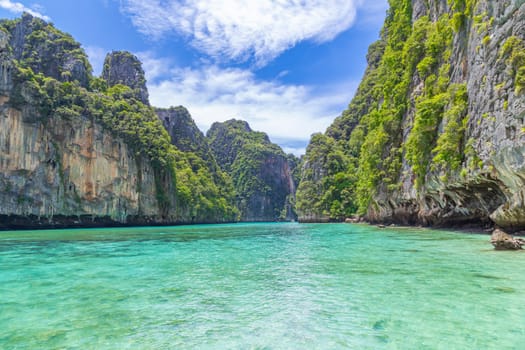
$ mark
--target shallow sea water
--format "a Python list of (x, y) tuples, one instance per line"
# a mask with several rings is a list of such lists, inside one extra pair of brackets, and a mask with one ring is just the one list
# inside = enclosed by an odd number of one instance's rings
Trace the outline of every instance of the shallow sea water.
[(488, 236), (412, 228), (379, 228), (363, 225), (335, 224), (275, 224), (271, 223), (196, 226), (0, 232), (0, 349), (524, 349), (525, 340), (525, 252), (494, 252)]

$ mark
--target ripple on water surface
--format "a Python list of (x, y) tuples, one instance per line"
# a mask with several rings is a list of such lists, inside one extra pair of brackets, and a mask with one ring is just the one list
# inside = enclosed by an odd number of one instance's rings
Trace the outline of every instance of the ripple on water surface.
[(525, 277), (521, 268), (525, 263), (523, 252), (495, 252), (488, 243), (488, 236), (416, 229), (379, 229), (360, 225), (238, 224), (226, 225), (47, 231), (0, 232), (0, 349), (66, 348), (93, 349), (195, 348), (224, 349), (266, 348), (329, 349), (343, 348), (376, 349), (464, 349), (471, 348), (518, 349), (525, 341), (525, 313), (520, 309), (524, 299)]

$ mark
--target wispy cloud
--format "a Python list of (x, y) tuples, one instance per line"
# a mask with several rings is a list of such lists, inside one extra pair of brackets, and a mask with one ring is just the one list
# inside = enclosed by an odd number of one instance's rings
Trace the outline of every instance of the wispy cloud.
[(133, 23), (142, 33), (157, 39), (167, 34), (176, 33), (187, 38), (193, 47), (216, 59), (244, 61), (254, 58), (259, 67), (270, 61), (284, 51), (305, 40), (320, 42), (329, 41), (352, 25), (355, 19), (357, 3), (363, 0), (311, 0), (307, 1), (291, 0), (155, 0), (146, 1), (140, 0), (121, 0), (122, 11), (131, 17)]
[[(199, 127), (205, 132), (213, 122), (236, 118), (248, 121), (253, 129), (266, 132), (275, 141), (295, 153), (302, 153), (311, 133), (323, 131), (344, 108), (350, 100), (357, 85), (357, 81), (332, 87), (330, 90), (320, 91), (308, 86), (283, 84), (277, 80), (273, 81), (258, 80), (252, 71), (235, 68), (221, 68), (215, 65), (210, 65), (197, 68), (170, 68), (168, 73), (163, 72), (164, 79), (159, 79), (157, 69), (146, 69), (150, 98), (152, 105), (163, 107), (182, 105), (188, 108)], [(157, 68), (166, 70), (166, 60), (156, 60), (164, 68)], [(149, 63), (150, 67), (156, 61), (150, 57)]]
[(16, 14), (19, 14), (23, 12), (27, 12), (33, 16), (38, 17), (47, 21), (51, 20), (49, 17), (41, 13), (42, 9), (41, 5), (35, 5), (33, 6), (35, 9), (30, 8), (18, 2), (14, 2), (10, 0), (0, 0), (0, 7), (9, 11)]

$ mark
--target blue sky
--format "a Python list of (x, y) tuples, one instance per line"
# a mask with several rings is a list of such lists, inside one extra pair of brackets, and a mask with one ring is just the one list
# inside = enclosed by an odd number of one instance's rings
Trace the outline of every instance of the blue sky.
[(183, 105), (188, 108), (199, 127), (205, 132), (213, 122), (234, 118), (247, 120), (254, 130), (264, 131), (288, 152), (302, 155), (312, 133), (321, 132), (348, 106), (366, 67), (366, 54), (369, 44), (377, 40), (387, 9), (387, 0), (96, 0), (0, 0), (0, 18), (15, 18), (24, 10), (54, 23), (57, 28), (69, 33), (83, 45), (94, 68), (94, 74), (99, 75), (106, 52), (114, 50), (129, 50), (141, 59), (146, 75), (152, 105), (160, 107)]

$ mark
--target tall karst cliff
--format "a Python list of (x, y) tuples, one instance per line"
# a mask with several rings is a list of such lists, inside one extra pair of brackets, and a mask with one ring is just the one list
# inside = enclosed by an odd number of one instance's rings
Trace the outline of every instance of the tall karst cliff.
[(190, 203), (195, 203), (196, 207), (192, 204), (193, 211), (203, 207), (203, 203), (207, 203), (212, 213), (211, 217), (215, 220), (222, 212), (213, 213), (214, 208), (228, 208), (227, 217), (229, 221), (238, 219), (238, 211), (235, 205), (235, 192), (230, 176), (219, 167), (206, 137), (198, 128), (187, 109), (181, 106), (166, 108), (155, 108), (156, 113), (170, 136), (172, 144), (185, 154), (185, 157), (191, 165), (191, 171), (187, 167), (185, 172), (179, 172), (179, 179), (183, 176), (190, 177), (193, 181), (186, 181), (186, 186), (179, 185), (179, 192), (192, 199)]
[(207, 134), (213, 152), (221, 168), (231, 176), (237, 197), (237, 204), (243, 221), (261, 221), (292, 220), (296, 218), (293, 208), (295, 189), (295, 184), (292, 173), (294, 164), (278, 145), (272, 144), (265, 133), (252, 131), (247, 122), (232, 119), (223, 123), (214, 123)]
[(0, 21), (0, 227), (42, 227), (82, 225), (208, 222), (236, 221), (237, 213), (232, 204), (233, 194), (227, 184), (217, 183), (217, 177), (201, 158), (171, 144), (169, 135), (148, 102), (144, 76), (140, 63), (130, 53), (114, 52), (106, 59), (103, 78), (92, 77), (87, 57), (78, 43), (49, 24), (25, 13), (20, 19)]
[(370, 46), (367, 67), (362, 83), (347, 110), (322, 134), (314, 135), (308, 147), (297, 195), (298, 214), (301, 220), (320, 221), (343, 218), (358, 212), (372, 222), (435, 225), (495, 224), (511, 230), (525, 230), (525, 3), (520, 0), (491, 1), (483, 0), (390, 0), (390, 7), (379, 41)]
[(149, 96), (146, 85), (145, 73), (142, 68), (142, 64), (137, 57), (130, 53), (125, 51), (114, 51), (106, 56), (103, 67), (102, 77), (107, 83), (111, 87), (118, 84), (129, 87), (133, 92), (133, 97), (146, 105), (149, 105)]

